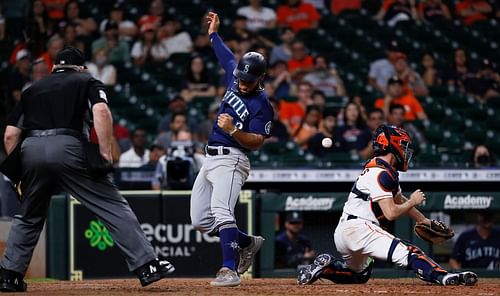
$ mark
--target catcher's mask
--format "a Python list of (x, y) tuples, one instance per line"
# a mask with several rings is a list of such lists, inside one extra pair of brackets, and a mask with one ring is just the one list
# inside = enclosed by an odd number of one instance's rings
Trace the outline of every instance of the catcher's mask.
[(385, 125), (385, 124), (378, 127), (373, 138), (373, 148), (376, 156), (385, 155), (388, 153), (392, 153), (396, 159), (396, 163), (395, 168), (399, 171), (407, 171), (409, 162), (413, 154), (413, 150), (409, 148), (411, 141), (409, 134), (404, 130), (391, 125)]

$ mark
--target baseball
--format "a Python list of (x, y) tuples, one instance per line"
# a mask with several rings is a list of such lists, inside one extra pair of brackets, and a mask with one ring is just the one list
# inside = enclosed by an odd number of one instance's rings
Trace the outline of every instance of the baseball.
[(329, 148), (331, 147), (333, 143), (331, 138), (324, 138), (322, 141), (322, 146), (325, 148)]

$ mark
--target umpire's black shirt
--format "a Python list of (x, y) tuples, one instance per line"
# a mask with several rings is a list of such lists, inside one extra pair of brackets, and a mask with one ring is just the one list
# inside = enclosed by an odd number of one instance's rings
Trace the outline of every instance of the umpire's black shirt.
[[(81, 72), (71, 69), (66, 68), (58, 70), (36, 82), (23, 92), (21, 98), (20, 102), (9, 116), (7, 124), (21, 128), (25, 130), (39, 130), (59, 128), (68, 128), (83, 132), (84, 118), (91, 106), (97, 103), (102, 102), (107, 103), (107, 100), (103, 85), (100, 81), (95, 79), (88, 72)], [(24, 117), (22, 121), (22, 126), (18, 126), (22, 116)]]

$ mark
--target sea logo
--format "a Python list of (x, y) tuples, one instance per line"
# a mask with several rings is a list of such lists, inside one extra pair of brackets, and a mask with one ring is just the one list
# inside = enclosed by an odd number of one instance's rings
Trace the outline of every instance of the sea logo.
[(285, 211), (304, 210), (309, 211), (313, 211), (317, 210), (322, 211), (330, 210), (335, 202), (336, 198), (332, 197), (320, 197), (322, 198), (310, 196), (306, 197), (299, 197), (295, 198), (292, 196), (288, 196), (286, 200), (285, 207)]
[(85, 230), (84, 236), (89, 240), (91, 247), (96, 248), (101, 251), (105, 251), (108, 248), (112, 248), (114, 245), (114, 241), (106, 227), (103, 225), (101, 221), (97, 220), (91, 220), (89, 223), (89, 228)]
[(445, 197), (444, 205), (444, 209), (485, 209), (489, 208), (493, 199), (493, 196), (474, 196), (470, 194), (464, 196), (447, 194)]

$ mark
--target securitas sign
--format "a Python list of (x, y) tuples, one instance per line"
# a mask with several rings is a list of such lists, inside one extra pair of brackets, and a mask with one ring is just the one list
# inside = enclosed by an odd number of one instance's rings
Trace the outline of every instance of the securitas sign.
[(444, 201), (444, 209), (485, 209), (489, 208), (493, 199), (493, 196), (476, 196), (469, 194), (463, 196), (459, 195), (455, 195), (447, 194)]
[(336, 199), (337, 198), (331, 197), (315, 197), (311, 196), (305, 197), (298, 197), (288, 196), (286, 200), (285, 207), (285, 211), (296, 211), (294, 210), (303, 211), (326, 211), (331, 209)]

